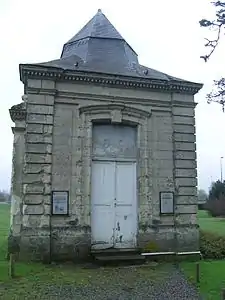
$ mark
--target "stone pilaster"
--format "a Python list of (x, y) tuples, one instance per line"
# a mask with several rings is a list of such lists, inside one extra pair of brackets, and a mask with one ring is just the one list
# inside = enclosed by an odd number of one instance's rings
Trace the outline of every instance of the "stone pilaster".
[(13, 127), (12, 130), (14, 135), (13, 150), (12, 166), (11, 185), (11, 215), (10, 226), (11, 232), (13, 236), (20, 236), (21, 227), (22, 223), (22, 176), (23, 172), (24, 154), (24, 133), (25, 127)]
[(27, 104), (27, 118), (26, 123), (25, 146), (24, 166), (23, 175), (23, 227), (21, 243), (21, 253), (25, 254), (27, 253), (31, 255), (31, 259), (49, 259), (51, 250), (50, 233), (51, 192), (52, 190), (51, 180), (52, 168), (52, 141), (53, 125), (54, 103), (54, 97), (50, 95), (34, 95), (28, 95)]
[(11, 185), (11, 207), (10, 230), (8, 240), (8, 254), (13, 253), (18, 253), (20, 246), (20, 238), (22, 226), (22, 179), (23, 175), (24, 153), (25, 148), (24, 143), (25, 124), (26, 112), (26, 107), (25, 103), (21, 103), (11, 107), (11, 109), (9, 110), (12, 121), (15, 123), (15, 127), (12, 127), (12, 131), (14, 135), (13, 144), (12, 164)]
[(199, 232), (197, 222), (197, 173), (196, 150), (196, 146), (194, 110), (194, 103), (184, 106), (179, 106), (173, 105), (172, 111), (173, 117), (173, 126), (174, 132), (173, 136), (174, 144), (174, 175), (176, 195), (175, 201), (176, 229), (178, 247), (180, 251), (184, 250), (191, 251), (197, 251), (199, 247)]

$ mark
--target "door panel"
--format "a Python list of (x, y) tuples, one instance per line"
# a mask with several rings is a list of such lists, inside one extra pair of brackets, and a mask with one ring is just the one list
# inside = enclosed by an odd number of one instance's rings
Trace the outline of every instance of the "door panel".
[(91, 198), (92, 198), (91, 226), (92, 230), (92, 249), (106, 249), (111, 247), (120, 248), (132, 248), (136, 247), (137, 221), (136, 187), (136, 164), (129, 162), (101, 162), (93, 162), (92, 167)]
[(92, 165), (91, 198), (92, 204), (91, 218), (92, 240), (92, 249), (103, 249), (108, 248), (113, 246), (114, 240), (114, 210), (115, 188), (115, 163), (111, 162), (93, 162)]
[(136, 163), (129, 163), (116, 162), (116, 188), (115, 219), (115, 242), (114, 244), (116, 248), (131, 248), (136, 247), (137, 222), (136, 185)]

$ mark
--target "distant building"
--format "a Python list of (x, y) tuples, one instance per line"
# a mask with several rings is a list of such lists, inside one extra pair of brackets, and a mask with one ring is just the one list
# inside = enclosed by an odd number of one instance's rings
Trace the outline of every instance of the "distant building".
[(103, 251), (108, 248), (121, 249), (144, 249), (149, 242), (154, 242), (159, 250), (168, 251), (176, 249), (183, 251), (198, 250), (199, 235), (196, 217), (197, 207), (196, 150), (195, 142), (194, 95), (201, 89), (202, 85), (170, 76), (139, 64), (137, 54), (108, 20), (100, 10), (71, 40), (64, 44), (60, 59), (42, 63), (20, 65), (20, 78), (24, 85), (23, 102), (10, 108), (10, 114), (13, 121), (14, 145), (12, 183), (12, 210), (11, 229), (13, 236), (19, 240), (21, 258), (41, 259), (46, 256), (55, 259), (81, 259), (98, 250)]

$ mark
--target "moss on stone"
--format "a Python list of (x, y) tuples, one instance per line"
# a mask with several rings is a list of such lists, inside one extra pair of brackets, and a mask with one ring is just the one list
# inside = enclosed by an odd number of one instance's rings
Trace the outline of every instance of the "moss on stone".
[(156, 242), (154, 241), (149, 241), (145, 246), (143, 250), (145, 251), (143, 252), (155, 252), (159, 251), (159, 248)]

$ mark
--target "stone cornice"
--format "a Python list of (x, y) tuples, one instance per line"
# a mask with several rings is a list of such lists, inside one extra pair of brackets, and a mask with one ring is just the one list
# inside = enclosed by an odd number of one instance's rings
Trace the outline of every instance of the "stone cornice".
[(26, 114), (25, 103), (21, 103), (16, 105), (15, 105), (10, 108), (9, 111), (11, 119), (13, 122), (20, 121), (22, 121), (26, 119)]
[(101, 73), (88, 72), (84, 71), (69, 71), (58, 68), (46, 67), (38, 65), (20, 64), (20, 79), (25, 84), (28, 78), (39, 79), (48, 79), (60, 81), (69, 81), (90, 84), (90, 83), (94, 84), (110, 86), (115, 87), (125, 88), (146, 89), (170, 92), (176, 92), (181, 93), (190, 94), (194, 95), (201, 89), (203, 85), (198, 83), (173, 81), (166, 81), (154, 79), (141, 78), (121, 76), (117, 75), (109, 75)]

